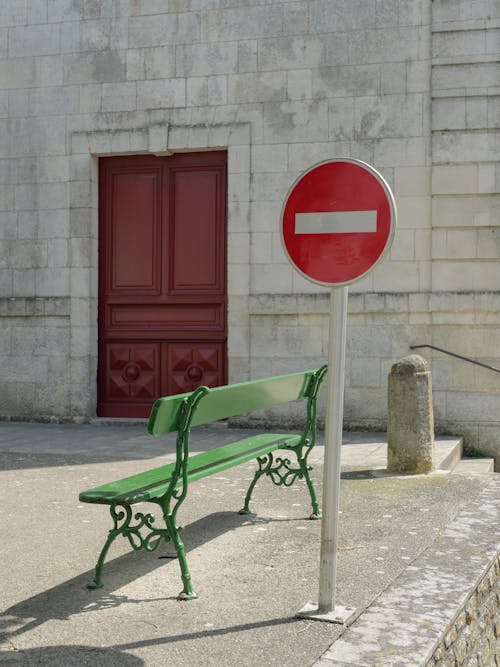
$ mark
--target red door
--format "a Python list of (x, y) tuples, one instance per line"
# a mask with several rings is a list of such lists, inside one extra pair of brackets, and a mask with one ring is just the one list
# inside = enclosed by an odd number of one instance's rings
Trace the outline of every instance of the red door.
[(226, 152), (220, 151), (176, 155), (169, 157), (133, 156), (100, 158), (99, 285), (98, 415), (114, 417), (147, 417), (153, 401), (159, 396), (189, 391), (202, 384), (217, 386), (226, 382), (227, 305), (226, 288)]

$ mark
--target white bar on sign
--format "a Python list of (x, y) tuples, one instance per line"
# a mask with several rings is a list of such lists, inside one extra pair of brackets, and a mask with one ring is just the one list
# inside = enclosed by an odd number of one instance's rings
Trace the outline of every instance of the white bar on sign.
[(327, 234), (350, 233), (372, 233), (377, 231), (377, 210), (368, 210), (366, 211), (345, 211), (325, 212), (303, 213), (296, 213), (295, 218), (295, 234)]

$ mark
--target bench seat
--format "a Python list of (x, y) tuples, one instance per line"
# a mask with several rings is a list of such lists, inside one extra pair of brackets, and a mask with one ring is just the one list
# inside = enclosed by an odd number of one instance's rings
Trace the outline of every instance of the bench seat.
[[(192, 482), (222, 471), (279, 449), (292, 447), (300, 443), (301, 435), (287, 434), (264, 433), (248, 437), (233, 443), (221, 446), (206, 452), (190, 456), (187, 464), (188, 482)], [(167, 491), (176, 465), (175, 461), (168, 464), (84, 491), (79, 496), (80, 501), (89, 503), (108, 504), (133, 504), (145, 501), (153, 501), (164, 496)]]

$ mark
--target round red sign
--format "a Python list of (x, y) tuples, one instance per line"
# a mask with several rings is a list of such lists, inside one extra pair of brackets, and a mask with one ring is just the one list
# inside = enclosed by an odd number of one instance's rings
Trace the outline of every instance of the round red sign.
[(357, 160), (344, 158), (323, 162), (313, 166), (298, 178), (290, 190), (283, 206), (281, 216), (281, 236), (284, 249), (293, 266), (307, 279), (326, 286), (336, 286), (347, 285), (361, 279), (380, 261), (391, 247), (396, 223), (396, 207), (393, 194), (384, 178), (369, 165)]

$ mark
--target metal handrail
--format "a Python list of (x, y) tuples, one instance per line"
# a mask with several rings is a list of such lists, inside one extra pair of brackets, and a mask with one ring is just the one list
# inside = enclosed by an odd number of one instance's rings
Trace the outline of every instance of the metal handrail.
[(409, 345), (410, 349), (428, 348), (444, 353), (448, 355), (484, 368), (491, 370), (495, 372), (500, 373), (500, 369), (467, 357), (462, 355), (457, 354), (447, 350), (432, 345), (426, 344), (420, 345)]

